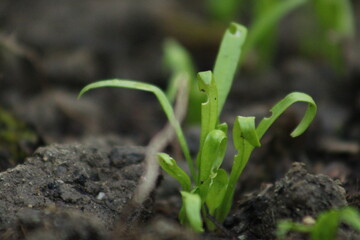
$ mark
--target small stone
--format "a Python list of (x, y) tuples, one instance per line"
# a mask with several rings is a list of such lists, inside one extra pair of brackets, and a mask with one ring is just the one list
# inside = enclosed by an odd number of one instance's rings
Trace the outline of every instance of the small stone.
[(99, 192), (96, 198), (96, 199), (100, 200), (104, 199), (105, 195), (105, 193), (103, 192)]
[(316, 221), (315, 220), (312, 216), (305, 216), (302, 221), (303, 223), (307, 225), (311, 225), (315, 224)]

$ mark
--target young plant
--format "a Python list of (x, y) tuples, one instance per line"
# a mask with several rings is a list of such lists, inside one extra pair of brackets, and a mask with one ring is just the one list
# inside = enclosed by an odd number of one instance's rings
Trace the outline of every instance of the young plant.
[(247, 55), (251, 53), (251, 52), (255, 52), (257, 56), (257, 62), (259, 62), (261, 66), (265, 67), (269, 65), (273, 60), (274, 55), (277, 47), (278, 26), (281, 20), (283, 20), (286, 16), (306, 3), (307, 0), (289, 0), (285, 1), (277, 0), (260, 0), (254, 1), (253, 14), (253, 18), (251, 26), (249, 28), (249, 36), (244, 46), (243, 59), (246, 59)]
[(308, 39), (303, 42), (308, 45), (307, 49), (308, 53), (320, 55), (330, 63), (334, 68), (340, 72), (343, 70), (343, 43), (355, 38), (355, 21), (352, 4), (351, 0), (312, 0), (310, 2), (315, 18), (315, 24), (317, 28), (315, 31), (312, 31), (310, 36), (308, 36)]
[[(350, 40), (354, 40), (356, 25), (351, 0), (260, 0), (254, 1), (232, 0), (204, 0), (204, 7), (213, 22), (228, 22), (240, 18), (248, 19), (250, 14), (251, 24), (249, 28), (249, 35), (243, 49), (243, 59), (247, 59), (248, 54), (253, 53), (255, 61), (260, 67), (267, 67), (273, 60), (278, 43), (278, 24), (289, 14), (298, 9), (302, 10), (301, 15), (311, 20), (307, 23), (310, 27), (302, 28), (306, 31), (299, 30), (302, 36), (298, 46), (302, 49), (302, 54), (314, 57), (322, 57), (341, 73), (343, 66), (343, 44)], [(314, 27), (313, 31), (309, 30)]]
[(301, 232), (310, 234), (312, 240), (331, 240), (335, 239), (340, 223), (345, 223), (360, 233), (360, 216), (359, 212), (355, 209), (350, 207), (344, 207), (346, 208), (331, 210), (321, 213), (314, 224), (305, 224), (293, 222), (288, 220), (284, 220), (278, 223), (276, 234), (280, 239), (284, 239), (289, 231)]
[(200, 232), (204, 231), (203, 222), (209, 231), (216, 230), (214, 219), (219, 223), (223, 222), (230, 211), (237, 182), (255, 147), (259, 147), (261, 138), (280, 115), (295, 102), (304, 102), (308, 105), (305, 115), (299, 124), (291, 134), (292, 138), (301, 135), (308, 127), (316, 114), (317, 106), (311, 97), (303, 93), (295, 92), (288, 95), (274, 106), (270, 111), (272, 115), (261, 120), (256, 128), (255, 117), (246, 117), (238, 116), (235, 120), (232, 134), (235, 147), (237, 151), (230, 174), (221, 167), (226, 152), (228, 127), (226, 123), (220, 123), (219, 117), (226, 99), (231, 87), (238, 64), (246, 34), (246, 28), (235, 23), (231, 23), (223, 37), (213, 71), (201, 72), (197, 75), (199, 90), (206, 95), (206, 100), (201, 105), (201, 123), (200, 146), (195, 161), (191, 158), (180, 124), (174, 116), (174, 112), (167, 96), (157, 87), (150, 84), (126, 80), (108, 80), (92, 83), (81, 89), (80, 96), (91, 89), (103, 87), (116, 87), (127, 88), (151, 92), (157, 97), (170, 123), (174, 129), (190, 171), (190, 175), (180, 168), (175, 160), (165, 153), (158, 153), (159, 163), (163, 170), (176, 179), (180, 184), (182, 189), (181, 193), (183, 204), (179, 214), (179, 218), (181, 223), (191, 226), (195, 231)]

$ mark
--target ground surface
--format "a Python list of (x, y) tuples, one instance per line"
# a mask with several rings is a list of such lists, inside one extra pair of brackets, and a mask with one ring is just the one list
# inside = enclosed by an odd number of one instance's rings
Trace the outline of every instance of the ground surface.
[[(291, 33), (295, 28), (291, 19), (280, 26), (280, 47), (274, 63), (267, 69), (257, 70), (251, 61), (247, 62), (237, 77), (222, 116), (222, 121), (228, 122), (231, 128), (236, 115), (263, 117), (274, 103), (291, 91), (303, 91), (314, 97), (319, 109), (316, 120), (304, 135), (296, 139), (289, 138), (289, 134), (302, 117), (303, 107), (296, 106), (288, 111), (262, 140), (263, 148), (257, 149), (241, 177), (233, 211), (225, 223), (225, 229), (215, 234), (195, 235), (177, 224), (177, 213), (180, 207), (178, 188), (170, 178), (160, 176), (156, 187), (143, 208), (131, 201), (142, 173), (145, 148), (149, 141), (162, 127), (166, 120), (154, 97), (148, 94), (116, 89), (104, 89), (89, 93), (80, 100), (75, 100), (79, 90), (86, 84), (96, 80), (118, 77), (151, 82), (165, 89), (168, 76), (162, 65), (162, 44), (167, 36), (175, 37), (190, 50), (199, 71), (211, 69), (224, 26), (206, 24), (200, 4), (184, 4), (179, 1), (155, 1), (150, 5), (145, 1), (86, 0), (77, 2), (37, 0), (31, 2), (24, 0), (2, 0), (0, 4), (0, 221), (0, 239), (61, 240), (85, 239), (98, 240), (137, 239), (235, 239), (239, 236), (246, 236), (250, 239), (273, 239), (276, 220), (287, 217), (300, 222), (308, 215), (314, 217), (323, 210), (348, 205), (360, 208), (360, 58), (360, 41), (354, 41), (344, 48), (344, 74), (339, 74), (321, 58), (311, 59), (301, 54)], [(195, 126), (185, 129), (192, 150), (197, 148), (199, 128)], [(338, 239), (357, 239), (357, 235), (345, 229)], [(234, 151), (230, 145), (225, 165), (230, 168)], [(181, 159), (177, 146), (173, 145), (165, 150)], [(291, 239), (308, 239), (302, 235), (293, 235)], [(357, 2), (353, 10), (359, 14), (360, 8)], [(120, 137), (104, 137), (107, 133)]]

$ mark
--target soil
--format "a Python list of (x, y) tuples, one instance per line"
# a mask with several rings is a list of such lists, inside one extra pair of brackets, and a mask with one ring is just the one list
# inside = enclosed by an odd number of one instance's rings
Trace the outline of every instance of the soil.
[(263, 190), (239, 205), (238, 210), (233, 216), (234, 220), (232, 224), (234, 224), (233, 231), (240, 235), (246, 235), (250, 238), (256, 238), (275, 239), (274, 234), (278, 220), (285, 219), (291, 219), (298, 222), (302, 222), (304, 218), (309, 216), (313, 217), (324, 211), (334, 208), (340, 208), (347, 205), (345, 194), (345, 189), (341, 187), (340, 182), (335, 182), (329, 177), (325, 175), (314, 175), (307, 172), (304, 164), (295, 162), (292, 167), (283, 178), (276, 182), (274, 186), (270, 185), (265, 186)]
[[(88, 139), (82, 143), (71, 143), (62, 145), (56, 144), (38, 149), (26, 162), (0, 174), (1, 184), (1, 225), (6, 237), (9, 233), (7, 229), (17, 222), (20, 228), (14, 229), (23, 229), (25, 236), (32, 235), (33, 231), (36, 237), (39, 229), (47, 227), (47, 221), (68, 221), (78, 222), (79, 217), (89, 219), (89, 223), (84, 222), (83, 228), (79, 229), (79, 234), (89, 228), (89, 234), (94, 231), (93, 226), (100, 230), (99, 235), (104, 229), (112, 230), (116, 220), (126, 203), (131, 199), (139, 178), (142, 172), (143, 148), (137, 147), (124, 147), (124, 141), (117, 138), (100, 138), (96, 139)], [(50, 224), (54, 231), (59, 231), (59, 226)], [(101, 222), (101, 226), (94, 225), (90, 220)], [(69, 224), (69, 229), (75, 229), (75, 225)], [(67, 236), (62, 239), (72, 239)], [(59, 209), (65, 210), (63, 214)], [(46, 216), (45, 220), (42, 216)]]
[[(302, 91), (311, 95), (318, 104), (318, 115), (308, 131), (294, 140), (288, 135), (301, 119), (304, 108), (296, 105), (287, 111), (262, 139), (263, 147), (256, 149), (239, 182), (233, 209), (220, 230), (214, 233), (196, 234), (178, 223), (177, 216), (181, 203), (177, 183), (167, 175), (160, 175), (147, 200), (140, 206), (133, 199), (144, 170), (146, 147), (150, 140), (166, 124), (166, 119), (154, 97), (149, 94), (117, 89), (103, 89), (88, 93), (80, 100), (76, 100), (79, 90), (86, 84), (97, 80), (117, 77), (139, 80), (155, 84), (165, 89), (169, 75), (164, 69), (162, 61), (162, 43), (170, 36), (176, 38), (191, 52), (199, 71), (211, 69), (225, 24), (216, 24), (207, 20), (202, 5), (191, 1), (170, 1), (155, 0), (150, 4), (144, 0), (105, 0), (61, 1), (33, 0), (30, 7), (27, 0), (1, 0), (0, 8), (0, 240), (67, 240), (170, 239), (210, 240), (231, 239), (275, 239), (274, 232), (278, 220), (285, 219), (301, 222), (307, 217), (316, 218), (321, 211), (349, 205), (360, 209), (360, 57), (360, 41), (349, 42), (343, 48), (344, 66), (342, 74), (338, 72), (322, 57), (312, 58), (302, 54), (295, 35), (296, 13), (279, 26), (279, 46), (274, 61), (269, 67), (258, 70), (252, 55), (237, 76), (220, 120), (229, 122), (229, 130), (236, 115), (254, 116), (258, 119), (267, 115), (271, 106), (290, 91)], [(184, 129), (191, 151), (194, 155), (198, 146), (199, 126), (189, 126)], [(337, 239), (360, 239), (359, 234), (342, 225)], [(170, 143), (166, 151), (184, 166), (178, 144)], [(231, 168), (234, 151), (230, 140), (224, 168)], [(360, 4), (354, 2), (354, 10), (358, 27), (360, 22)], [(308, 235), (292, 233), (286, 239), (309, 239)]]

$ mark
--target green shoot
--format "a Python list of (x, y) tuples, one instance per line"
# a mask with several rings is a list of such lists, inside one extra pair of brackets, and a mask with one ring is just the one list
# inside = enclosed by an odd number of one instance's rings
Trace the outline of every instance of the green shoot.
[(246, 38), (247, 32), (246, 28), (240, 25), (233, 23), (232, 22), (226, 31), (225, 31), (216, 60), (214, 68), (214, 76), (216, 84), (218, 88), (218, 97), (219, 95), (218, 104), (218, 114), (220, 115), (221, 111), (226, 100), (228, 94), (232, 85), (232, 82), (237, 69), (238, 64), (242, 51), (242, 47), (244, 43)]
[(255, 14), (254, 19), (249, 31), (249, 35), (246, 41), (244, 46), (242, 59), (246, 59), (247, 55), (254, 50), (260, 50), (262, 51), (260, 60), (264, 61), (264, 57), (268, 61), (270, 58), (269, 54), (272, 54), (272, 50), (274, 49), (275, 35), (277, 27), (279, 23), (285, 16), (305, 3), (308, 0), (289, 0), (285, 1), (271, 0), (263, 0), (255, 5)]
[(168, 99), (162, 90), (155, 86), (150, 84), (139, 82), (127, 80), (121, 80), (115, 79), (113, 80), (106, 80), (93, 83), (86, 86), (81, 90), (79, 94), (79, 98), (85, 93), (90, 90), (93, 89), (105, 87), (116, 87), (140, 90), (153, 93), (157, 98), (170, 123), (174, 128), (182, 150), (187, 161), (190, 170), (193, 176), (195, 175), (195, 171), (188, 147), (183, 132), (179, 123), (176, 118), (172, 107)]
[(331, 210), (321, 213), (314, 225), (308, 225), (300, 223), (296, 223), (288, 220), (284, 220), (279, 222), (277, 228), (276, 234), (279, 238), (284, 239), (289, 231), (292, 231), (305, 233), (309, 233), (311, 237), (311, 240), (331, 240), (335, 239), (340, 223), (345, 223), (360, 233), (360, 216), (359, 212), (355, 209), (350, 207), (346, 207), (341, 209)]
[[(179, 83), (177, 82), (182, 79), (178, 75), (188, 75), (192, 79), (195, 74), (195, 68), (190, 55), (187, 50), (174, 40), (170, 39), (166, 39), (164, 46), (164, 55), (163, 60), (165, 65), (170, 71), (172, 75), (171, 75), (168, 88), (166, 94), (170, 101), (174, 102)], [(190, 81), (190, 83), (194, 83), (196, 81)], [(190, 88), (194, 90), (194, 87)]]
[(311, 97), (303, 93), (295, 92), (288, 95), (271, 109), (271, 116), (262, 120), (256, 128), (255, 118), (238, 116), (235, 121), (232, 136), (237, 153), (234, 158), (233, 165), (229, 175), (226, 170), (221, 168), (225, 155), (228, 140), (227, 136), (228, 128), (226, 123), (219, 123), (219, 116), (231, 87), (239, 60), (241, 49), (246, 37), (246, 28), (233, 22), (225, 32), (215, 64), (214, 73), (210, 71), (200, 72), (197, 76), (199, 89), (206, 95), (206, 99), (201, 105), (201, 124), (200, 145), (195, 164), (191, 157), (180, 124), (175, 117), (170, 103), (166, 95), (157, 87), (150, 84), (126, 80), (106, 80), (90, 84), (81, 90), (79, 96), (92, 89), (103, 87), (116, 87), (127, 88), (151, 92), (157, 97), (171, 125), (174, 129), (184, 155), (188, 163), (191, 175), (190, 176), (178, 166), (175, 160), (165, 153), (158, 153), (158, 161), (163, 170), (176, 179), (180, 184), (182, 189), (181, 193), (183, 204), (179, 214), (180, 222), (191, 227), (196, 232), (204, 231), (203, 222), (210, 231), (217, 229), (211, 219), (222, 223), (231, 209), (233, 198), (236, 188), (236, 184), (250, 157), (253, 150), (260, 145), (261, 138), (281, 114), (292, 105), (298, 102), (305, 102), (308, 106), (307, 111), (299, 124), (291, 134), (292, 137), (297, 137), (307, 129), (315, 116), (317, 108), (315, 103)]
[(338, 70), (341, 70), (341, 58), (342, 54), (341, 49), (341, 43), (347, 40), (354, 38), (355, 34), (355, 27), (353, 10), (351, 0), (312, 0), (312, 5), (319, 29), (316, 34), (311, 36), (311, 41), (317, 38), (313, 49), (309, 49), (319, 52)]

